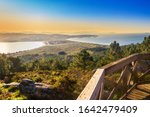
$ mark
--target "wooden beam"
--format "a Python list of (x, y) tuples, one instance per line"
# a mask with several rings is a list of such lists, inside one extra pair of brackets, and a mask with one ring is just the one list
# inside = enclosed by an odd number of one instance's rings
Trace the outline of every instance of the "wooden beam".
[(146, 76), (146, 75), (150, 73), (150, 69), (148, 69), (148, 70), (144, 72), (141, 76), (138, 77), (138, 78), (140, 82), (142, 78)]
[(102, 67), (102, 69), (105, 69), (105, 74), (108, 75), (106, 74), (111, 74), (121, 69), (132, 62), (137, 60), (139, 54), (136, 54), (129, 56), (119, 60), (115, 62), (109, 64)]
[(132, 74), (131, 77), (133, 77), (134, 84), (135, 83), (139, 82), (138, 81), (138, 76), (137, 71), (138, 63), (140, 62), (137, 61), (136, 60), (132, 70)]
[(77, 99), (78, 100), (95, 100), (99, 98), (100, 95), (100, 99), (102, 97), (102, 93), (100, 92), (103, 92), (103, 85), (102, 87), (104, 80), (104, 69), (97, 69), (97, 70), (86, 86)]
[(105, 69), (105, 74), (108, 75), (106, 74), (111, 74), (119, 70), (129, 64), (134, 61), (141, 60), (150, 60), (150, 53), (146, 54), (134, 54), (127, 57), (121, 59), (115, 62), (113, 62), (109, 64), (102, 67), (102, 69)]

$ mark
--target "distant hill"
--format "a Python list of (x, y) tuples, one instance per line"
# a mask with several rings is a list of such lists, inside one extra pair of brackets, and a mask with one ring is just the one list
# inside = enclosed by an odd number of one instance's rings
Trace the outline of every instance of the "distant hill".
[(95, 44), (84, 43), (71, 41), (70, 41), (66, 39), (73, 38), (81, 38), (92, 37), (96, 37), (99, 35), (91, 35), (87, 34), (79, 35), (74, 35), (56, 34), (34, 34), (16, 33), (0, 33), (0, 42), (15, 42), (38, 41), (43, 41), (45, 44), (45, 46), (31, 50), (16, 52), (17, 53), (7, 54), (10, 56), (32, 56), (36, 55), (44, 57), (48, 55), (49, 56), (54, 55), (58, 55), (62, 53), (65, 53), (67, 55), (73, 55), (79, 52), (84, 49), (95, 50), (93, 49), (99, 48), (99, 50), (103, 49), (106, 49), (108, 46), (101, 45)]
[(75, 38), (90, 37), (97, 37), (97, 35), (72, 35), (56, 34), (33, 34), (17, 33), (0, 33), (0, 42), (16, 42), (20, 41), (18, 42), (22, 41), (20, 42), (31, 41), (47, 41), (58, 40), (62, 40), (70, 38)]

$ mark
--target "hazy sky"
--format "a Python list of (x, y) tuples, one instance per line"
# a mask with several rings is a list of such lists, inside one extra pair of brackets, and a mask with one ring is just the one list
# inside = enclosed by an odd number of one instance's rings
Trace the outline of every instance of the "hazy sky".
[(39, 32), (62, 33), (137, 33), (150, 32), (150, 0), (0, 0), (0, 32)]

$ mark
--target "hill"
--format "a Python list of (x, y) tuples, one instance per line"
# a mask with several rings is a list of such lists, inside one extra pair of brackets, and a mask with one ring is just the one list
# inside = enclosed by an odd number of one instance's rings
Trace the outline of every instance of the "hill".
[(57, 34), (34, 34), (18, 33), (0, 33), (0, 42), (24, 42), (29, 41), (27, 42), (32, 41), (49, 41), (60, 40), (64, 40), (70, 38), (76, 38), (81, 37), (79, 38), (86, 37), (97, 37), (97, 35), (73, 35)]
[(78, 42), (66, 41), (52, 41), (50, 42), (54, 44), (48, 44), (45, 46), (31, 50), (25, 51), (9, 54), (11, 56), (19, 56), (34, 55), (36, 54), (41, 55), (48, 55), (46, 54), (53, 55), (58, 55), (62, 52), (66, 54), (67, 55), (73, 55), (79, 52), (84, 49), (94, 50), (95, 49), (96, 51), (96, 47), (99, 51), (102, 50), (103, 50), (107, 48), (108, 46), (101, 45), (95, 44), (91, 44)]

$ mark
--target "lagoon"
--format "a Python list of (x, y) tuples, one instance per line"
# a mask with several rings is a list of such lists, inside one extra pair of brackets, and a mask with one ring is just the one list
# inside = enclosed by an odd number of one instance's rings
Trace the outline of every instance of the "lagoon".
[(5, 53), (5, 54), (18, 52), (21, 51), (29, 50), (41, 47), (45, 45), (44, 42), (0, 42), (0, 53)]

